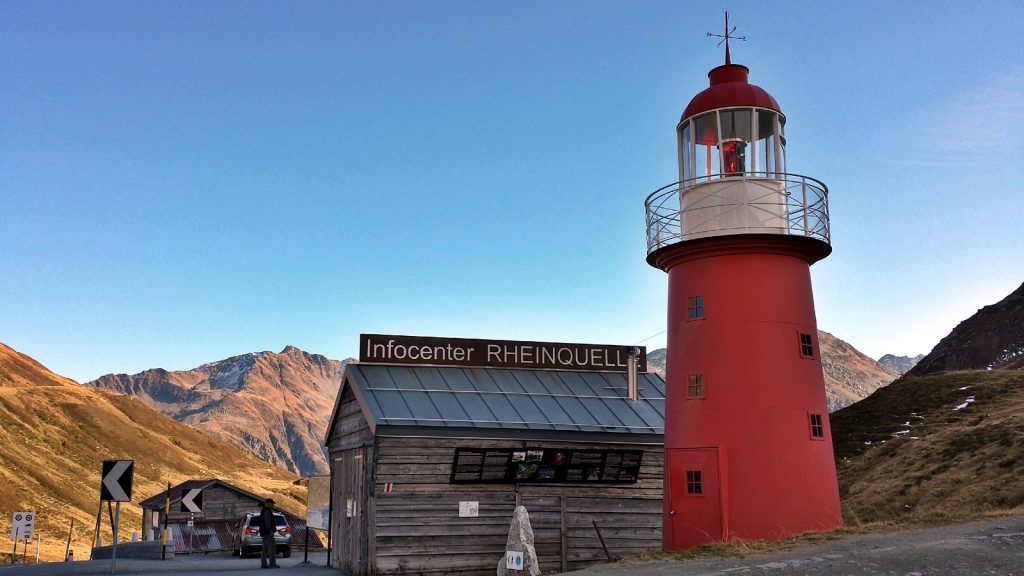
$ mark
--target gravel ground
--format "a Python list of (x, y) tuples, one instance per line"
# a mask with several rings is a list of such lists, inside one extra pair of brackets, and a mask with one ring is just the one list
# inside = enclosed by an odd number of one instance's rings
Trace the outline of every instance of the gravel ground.
[(568, 573), (573, 576), (689, 576), (701, 575), (846, 576), (1024, 576), (1024, 517), (1009, 517), (970, 523), (879, 534), (861, 535), (776, 553), (751, 555), (744, 557), (679, 560), (631, 561), (603, 565)]

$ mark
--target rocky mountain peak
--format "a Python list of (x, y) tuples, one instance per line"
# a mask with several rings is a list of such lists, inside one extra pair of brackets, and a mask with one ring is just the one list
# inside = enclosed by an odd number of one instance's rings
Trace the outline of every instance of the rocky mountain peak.
[(924, 354), (920, 354), (913, 357), (903, 356), (898, 356), (891, 354), (887, 354), (878, 359), (879, 364), (895, 372), (900, 375), (904, 374), (914, 367), (920, 360), (924, 358)]
[(1024, 369), (1024, 283), (1018, 288), (998, 303), (984, 307), (954, 328), (952, 332), (940, 341), (907, 375), (915, 376), (948, 371), (965, 370)]
[(149, 370), (133, 375), (106, 375), (86, 385), (131, 395), (168, 416), (194, 427), (217, 439), (233, 444), (267, 461), (304, 475), (327, 473), (326, 458), (320, 445), (342, 377), (345, 363), (307, 352), (289, 345), (280, 352), (253, 352), (207, 363), (190, 370), (178, 371)]

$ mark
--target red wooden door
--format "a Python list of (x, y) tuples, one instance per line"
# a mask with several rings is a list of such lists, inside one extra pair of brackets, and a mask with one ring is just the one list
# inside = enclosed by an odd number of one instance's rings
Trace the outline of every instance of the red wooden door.
[(673, 549), (691, 548), (709, 543), (723, 541), (722, 509), (718, 452), (716, 448), (701, 449), (669, 449), (670, 491), (671, 505), (670, 512)]

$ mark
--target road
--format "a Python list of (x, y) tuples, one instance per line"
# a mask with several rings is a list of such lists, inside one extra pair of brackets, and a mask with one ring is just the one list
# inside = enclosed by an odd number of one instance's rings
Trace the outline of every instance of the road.
[[(603, 565), (569, 573), (564, 576), (932, 576), (1024, 576), (1024, 516), (992, 519), (976, 522), (894, 532), (847, 536), (840, 539), (800, 546), (784, 551), (735, 557), (642, 561), (633, 560)], [(278, 570), (260, 570), (258, 558), (237, 559), (228, 555), (182, 556), (166, 561), (118, 560), (116, 574), (122, 576), (169, 574), (176, 576), (339, 576), (340, 572), (326, 566), (326, 553), (310, 554), (310, 564), (302, 564), (302, 554), (277, 561), (283, 567)], [(0, 567), (0, 576), (66, 576), (110, 574), (110, 560)]]
[[(115, 574), (119, 576), (138, 576), (154, 574), (172, 574), (176, 576), (282, 576), (339, 576), (340, 571), (326, 567), (326, 553), (309, 554), (310, 564), (302, 564), (303, 554), (296, 553), (290, 558), (277, 558), (280, 570), (264, 570), (259, 568), (260, 560), (258, 556), (242, 559), (225, 554), (179, 556), (166, 561), (118, 559)], [(78, 576), (111, 574), (111, 560), (93, 560), (20, 566), (0, 566), (0, 576)]]

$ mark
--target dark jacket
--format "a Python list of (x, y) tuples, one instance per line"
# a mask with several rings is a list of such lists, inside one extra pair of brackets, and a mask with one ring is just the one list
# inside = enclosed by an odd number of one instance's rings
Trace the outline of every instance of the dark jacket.
[(261, 537), (273, 536), (276, 531), (276, 520), (272, 509), (266, 507), (261, 510), (259, 518), (260, 518), (260, 526), (259, 531)]

